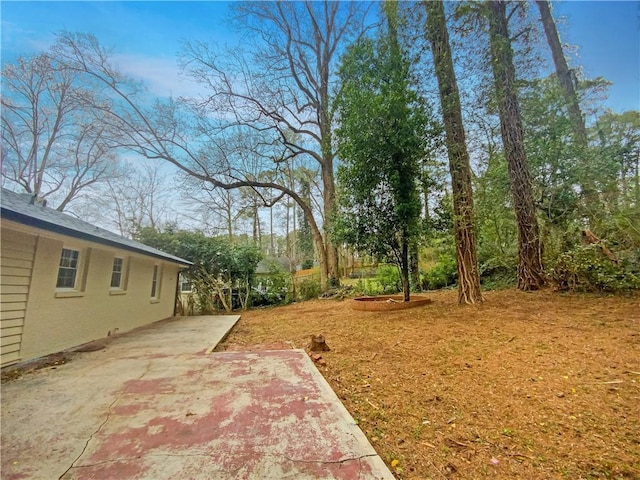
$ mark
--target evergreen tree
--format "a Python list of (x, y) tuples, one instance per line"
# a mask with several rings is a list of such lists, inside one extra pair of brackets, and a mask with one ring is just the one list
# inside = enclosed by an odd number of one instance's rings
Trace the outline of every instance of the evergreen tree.
[(408, 62), (401, 51), (397, 30), (397, 3), (387, 2), (384, 7), (387, 23), (386, 32), (374, 41), (367, 39), (361, 40), (349, 49), (343, 60), (339, 75), (342, 82), (342, 90), (337, 102), (340, 125), (337, 131), (338, 151), (341, 162), (338, 172), (339, 188), (339, 213), (335, 221), (334, 233), (338, 239), (359, 250), (391, 260), (400, 270), (405, 302), (410, 300), (409, 263), (409, 249), (418, 232), (421, 207), (416, 181), (419, 173), (419, 162), (425, 152), (425, 137), (429, 123), (424, 106), (411, 86)]

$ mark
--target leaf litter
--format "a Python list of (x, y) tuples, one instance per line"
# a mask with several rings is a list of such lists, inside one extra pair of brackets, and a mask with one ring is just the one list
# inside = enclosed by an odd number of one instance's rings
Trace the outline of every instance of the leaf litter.
[(365, 434), (398, 479), (463, 479), (498, 478), (557, 479), (574, 478), (640, 479), (640, 296), (563, 295), (546, 290), (531, 293), (509, 290), (485, 292), (486, 301), (483, 305), (457, 306), (457, 291), (428, 292), (434, 303), (420, 308), (390, 312), (363, 312), (350, 309), (350, 300), (315, 300), (287, 306), (246, 311), (221, 348), (250, 349), (256, 345), (283, 344), (304, 348), (311, 334), (321, 333), (333, 350), (322, 353), (327, 365), (318, 367)]

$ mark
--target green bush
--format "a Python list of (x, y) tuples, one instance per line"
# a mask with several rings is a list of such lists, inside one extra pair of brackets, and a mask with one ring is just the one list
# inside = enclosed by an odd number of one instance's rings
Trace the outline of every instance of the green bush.
[(397, 266), (387, 265), (383, 265), (378, 268), (375, 278), (380, 285), (382, 289), (383, 293), (398, 293), (401, 289), (401, 284), (400, 277)]
[(559, 290), (566, 291), (595, 292), (621, 292), (640, 288), (640, 277), (629, 271), (622, 262), (615, 263), (604, 255), (599, 245), (577, 246), (572, 250), (559, 255), (554, 266), (550, 269), (549, 274), (552, 281)]
[(457, 266), (455, 257), (449, 254), (446, 253), (439, 255), (437, 265), (423, 274), (423, 285), (425, 285), (427, 289), (434, 290), (450, 286), (456, 283), (457, 275)]
[(515, 268), (509, 270), (505, 269), (500, 271), (496, 270), (492, 271), (490, 275), (481, 274), (481, 284), (483, 289), (488, 290), (500, 290), (512, 288), (517, 284), (517, 276)]
[(316, 280), (307, 279), (300, 282), (297, 288), (298, 292), (298, 297), (302, 300), (308, 300), (320, 297), (321, 289), (320, 282)]
[(288, 295), (291, 283), (291, 274), (285, 270), (276, 261), (268, 261), (268, 274), (257, 277), (254, 281), (254, 288), (252, 294), (252, 306), (257, 306), (280, 305), (290, 303), (291, 300)]
[(479, 265), (480, 275), (481, 281), (483, 288), (490, 290), (495, 290), (509, 288), (515, 286), (517, 279), (517, 261), (510, 257), (494, 257)]
[(359, 296), (363, 295), (368, 296), (374, 296), (382, 294), (382, 290), (376, 279), (364, 279), (359, 279), (357, 283), (353, 285), (354, 291), (353, 289), (354, 295)]

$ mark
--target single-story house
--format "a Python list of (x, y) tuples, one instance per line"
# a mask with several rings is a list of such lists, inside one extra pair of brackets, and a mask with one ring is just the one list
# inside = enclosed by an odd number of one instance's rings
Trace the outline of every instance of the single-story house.
[(169, 317), (174, 314), (180, 269), (191, 265), (187, 261), (100, 228), (74, 217), (47, 207), (32, 196), (1, 189), (0, 260), (1, 362), (2, 366), (39, 357)]

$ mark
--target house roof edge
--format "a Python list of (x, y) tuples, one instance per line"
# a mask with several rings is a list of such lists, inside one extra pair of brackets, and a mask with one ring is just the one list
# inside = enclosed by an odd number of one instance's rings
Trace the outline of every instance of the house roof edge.
[[(19, 194), (2, 188), (2, 200), (0, 208), (0, 217), (14, 222), (71, 237), (138, 253), (185, 266), (189, 266), (193, 263), (130, 239), (126, 238), (63, 213), (40, 205), (32, 205)], [(10, 201), (5, 203), (8, 196)]]

